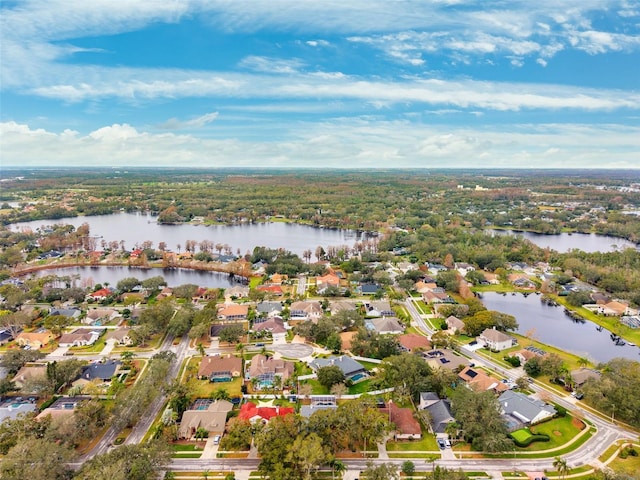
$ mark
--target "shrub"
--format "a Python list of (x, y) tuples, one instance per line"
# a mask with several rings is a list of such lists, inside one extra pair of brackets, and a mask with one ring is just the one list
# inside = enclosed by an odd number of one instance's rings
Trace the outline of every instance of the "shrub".
[(555, 408), (557, 413), (556, 414), (557, 417), (565, 417), (567, 413), (567, 409), (562, 406), (555, 404), (554, 403), (554, 408)]
[(550, 440), (549, 436), (545, 434), (533, 434), (527, 429), (521, 429), (509, 434), (509, 436), (514, 442), (516, 446), (523, 448), (527, 447), (534, 442), (546, 442)]

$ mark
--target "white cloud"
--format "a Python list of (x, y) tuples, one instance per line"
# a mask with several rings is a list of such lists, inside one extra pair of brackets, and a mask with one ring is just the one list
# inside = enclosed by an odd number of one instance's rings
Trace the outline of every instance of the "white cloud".
[(242, 67), (251, 70), (259, 72), (283, 74), (295, 74), (304, 66), (304, 62), (299, 59), (281, 59), (256, 56), (247, 56), (238, 64)]
[(317, 47), (326, 47), (330, 46), (330, 42), (329, 42), (325, 40), (310, 40), (305, 42), (308, 46)]
[(184, 121), (179, 120), (176, 118), (171, 118), (164, 122), (158, 125), (158, 128), (163, 129), (169, 130), (190, 129), (196, 129), (201, 128), (210, 123), (214, 121), (218, 116), (218, 112), (211, 112), (213, 113), (208, 113), (193, 119)]
[(3, 146), (3, 165), (68, 165), (86, 165), (89, 158), (94, 165), (208, 166), (213, 167), (230, 165), (267, 167), (280, 165), (309, 167), (318, 166), (339, 168), (372, 166), (385, 167), (446, 167), (503, 166), (524, 168), (561, 166), (569, 168), (638, 168), (637, 153), (640, 149), (640, 128), (617, 125), (514, 125), (510, 127), (456, 128), (440, 125), (427, 126), (403, 121), (388, 122), (369, 118), (337, 118), (330, 122), (318, 124), (300, 124), (286, 132), (285, 139), (268, 141), (214, 140), (170, 133), (155, 134), (140, 130), (128, 124), (114, 124), (100, 128), (86, 135), (66, 131), (59, 134), (13, 122), (0, 123), (0, 136)]

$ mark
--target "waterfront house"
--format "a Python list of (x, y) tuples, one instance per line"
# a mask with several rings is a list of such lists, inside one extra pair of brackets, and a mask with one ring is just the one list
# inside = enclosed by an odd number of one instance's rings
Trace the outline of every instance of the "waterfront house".
[(576, 370), (570, 371), (571, 378), (575, 387), (578, 388), (584, 385), (585, 382), (590, 379), (597, 381), (601, 378), (601, 374), (599, 371), (583, 367)]
[(229, 355), (224, 356), (216, 355), (203, 357), (200, 363), (198, 373), (198, 377), (202, 379), (207, 379), (212, 382), (228, 382), (242, 375), (243, 367), (241, 358)]
[(486, 328), (477, 338), (478, 343), (482, 344), (487, 348), (493, 351), (501, 351), (509, 348), (513, 346), (514, 342), (513, 338), (505, 333), (494, 328)]
[(244, 298), (248, 297), (250, 288), (247, 286), (237, 285), (232, 287), (225, 290), (225, 297), (236, 298)]

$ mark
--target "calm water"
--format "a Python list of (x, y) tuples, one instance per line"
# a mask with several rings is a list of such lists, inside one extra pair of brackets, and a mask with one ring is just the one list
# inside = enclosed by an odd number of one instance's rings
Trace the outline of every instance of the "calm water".
[(124, 241), (126, 249), (131, 249), (145, 241), (150, 240), (155, 248), (163, 240), (169, 250), (184, 250), (186, 240), (202, 241), (206, 240), (230, 246), (235, 255), (239, 249), (242, 255), (253, 250), (257, 246), (265, 246), (271, 248), (283, 248), (301, 256), (304, 251), (308, 249), (314, 252), (317, 246), (325, 247), (347, 245), (351, 247), (355, 242), (364, 239), (363, 235), (354, 231), (316, 228), (308, 226), (281, 222), (249, 224), (235, 226), (173, 225), (163, 225), (156, 223), (156, 218), (146, 213), (119, 213), (103, 216), (75, 217), (56, 220), (46, 220), (18, 223), (11, 225), (12, 230), (27, 228), (34, 230), (43, 226), (55, 224), (69, 224), (77, 227), (85, 223), (89, 223), (91, 235), (100, 237), (106, 241)]
[(570, 234), (566, 233), (551, 235), (540, 234), (529, 232), (517, 232), (510, 230), (502, 230), (490, 229), (491, 234), (504, 235), (519, 235), (529, 240), (540, 247), (552, 249), (562, 253), (565, 253), (573, 249), (579, 249), (586, 252), (605, 252), (614, 251), (618, 249), (633, 248), (638, 248), (638, 246), (632, 242), (619, 238), (604, 235), (577, 233)]
[(185, 269), (164, 269), (158, 268), (144, 269), (124, 267), (68, 267), (64, 268), (37, 271), (30, 275), (40, 277), (48, 275), (55, 275), (60, 277), (69, 276), (74, 282), (76, 286), (87, 287), (92, 287), (96, 284), (103, 284), (107, 282), (114, 287), (122, 279), (128, 277), (134, 277), (142, 281), (153, 276), (162, 276), (170, 287), (186, 284), (194, 284), (202, 287), (213, 288), (228, 288), (239, 284), (231, 280), (227, 274), (216, 272), (209, 272)]
[(519, 324), (518, 333), (523, 335), (534, 329), (533, 339), (588, 358), (597, 362), (606, 362), (618, 356), (640, 361), (640, 348), (627, 345), (617, 347), (610, 338), (610, 333), (605, 328), (601, 333), (595, 329), (597, 325), (592, 322), (578, 323), (565, 315), (563, 307), (554, 307), (543, 304), (540, 300), (541, 296), (533, 294), (525, 297), (521, 294), (503, 296), (493, 292), (483, 294), (483, 303), (488, 309), (502, 312), (515, 316)]

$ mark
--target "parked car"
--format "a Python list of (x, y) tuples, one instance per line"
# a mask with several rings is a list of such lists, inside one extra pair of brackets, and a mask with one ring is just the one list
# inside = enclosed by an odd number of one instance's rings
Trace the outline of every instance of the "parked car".
[(449, 439), (447, 439), (449, 438), (445, 439), (445, 446), (446, 448), (450, 448), (451, 447), (451, 443)]
[(445, 441), (443, 439), (439, 438), (437, 440), (438, 445), (441, 450), (444, 450), (446, 447)]
[(213, 444), (216, 445), (218, 445), (220, 441), (221, 437), (220, 435), (215, 435), (213, 440)]

